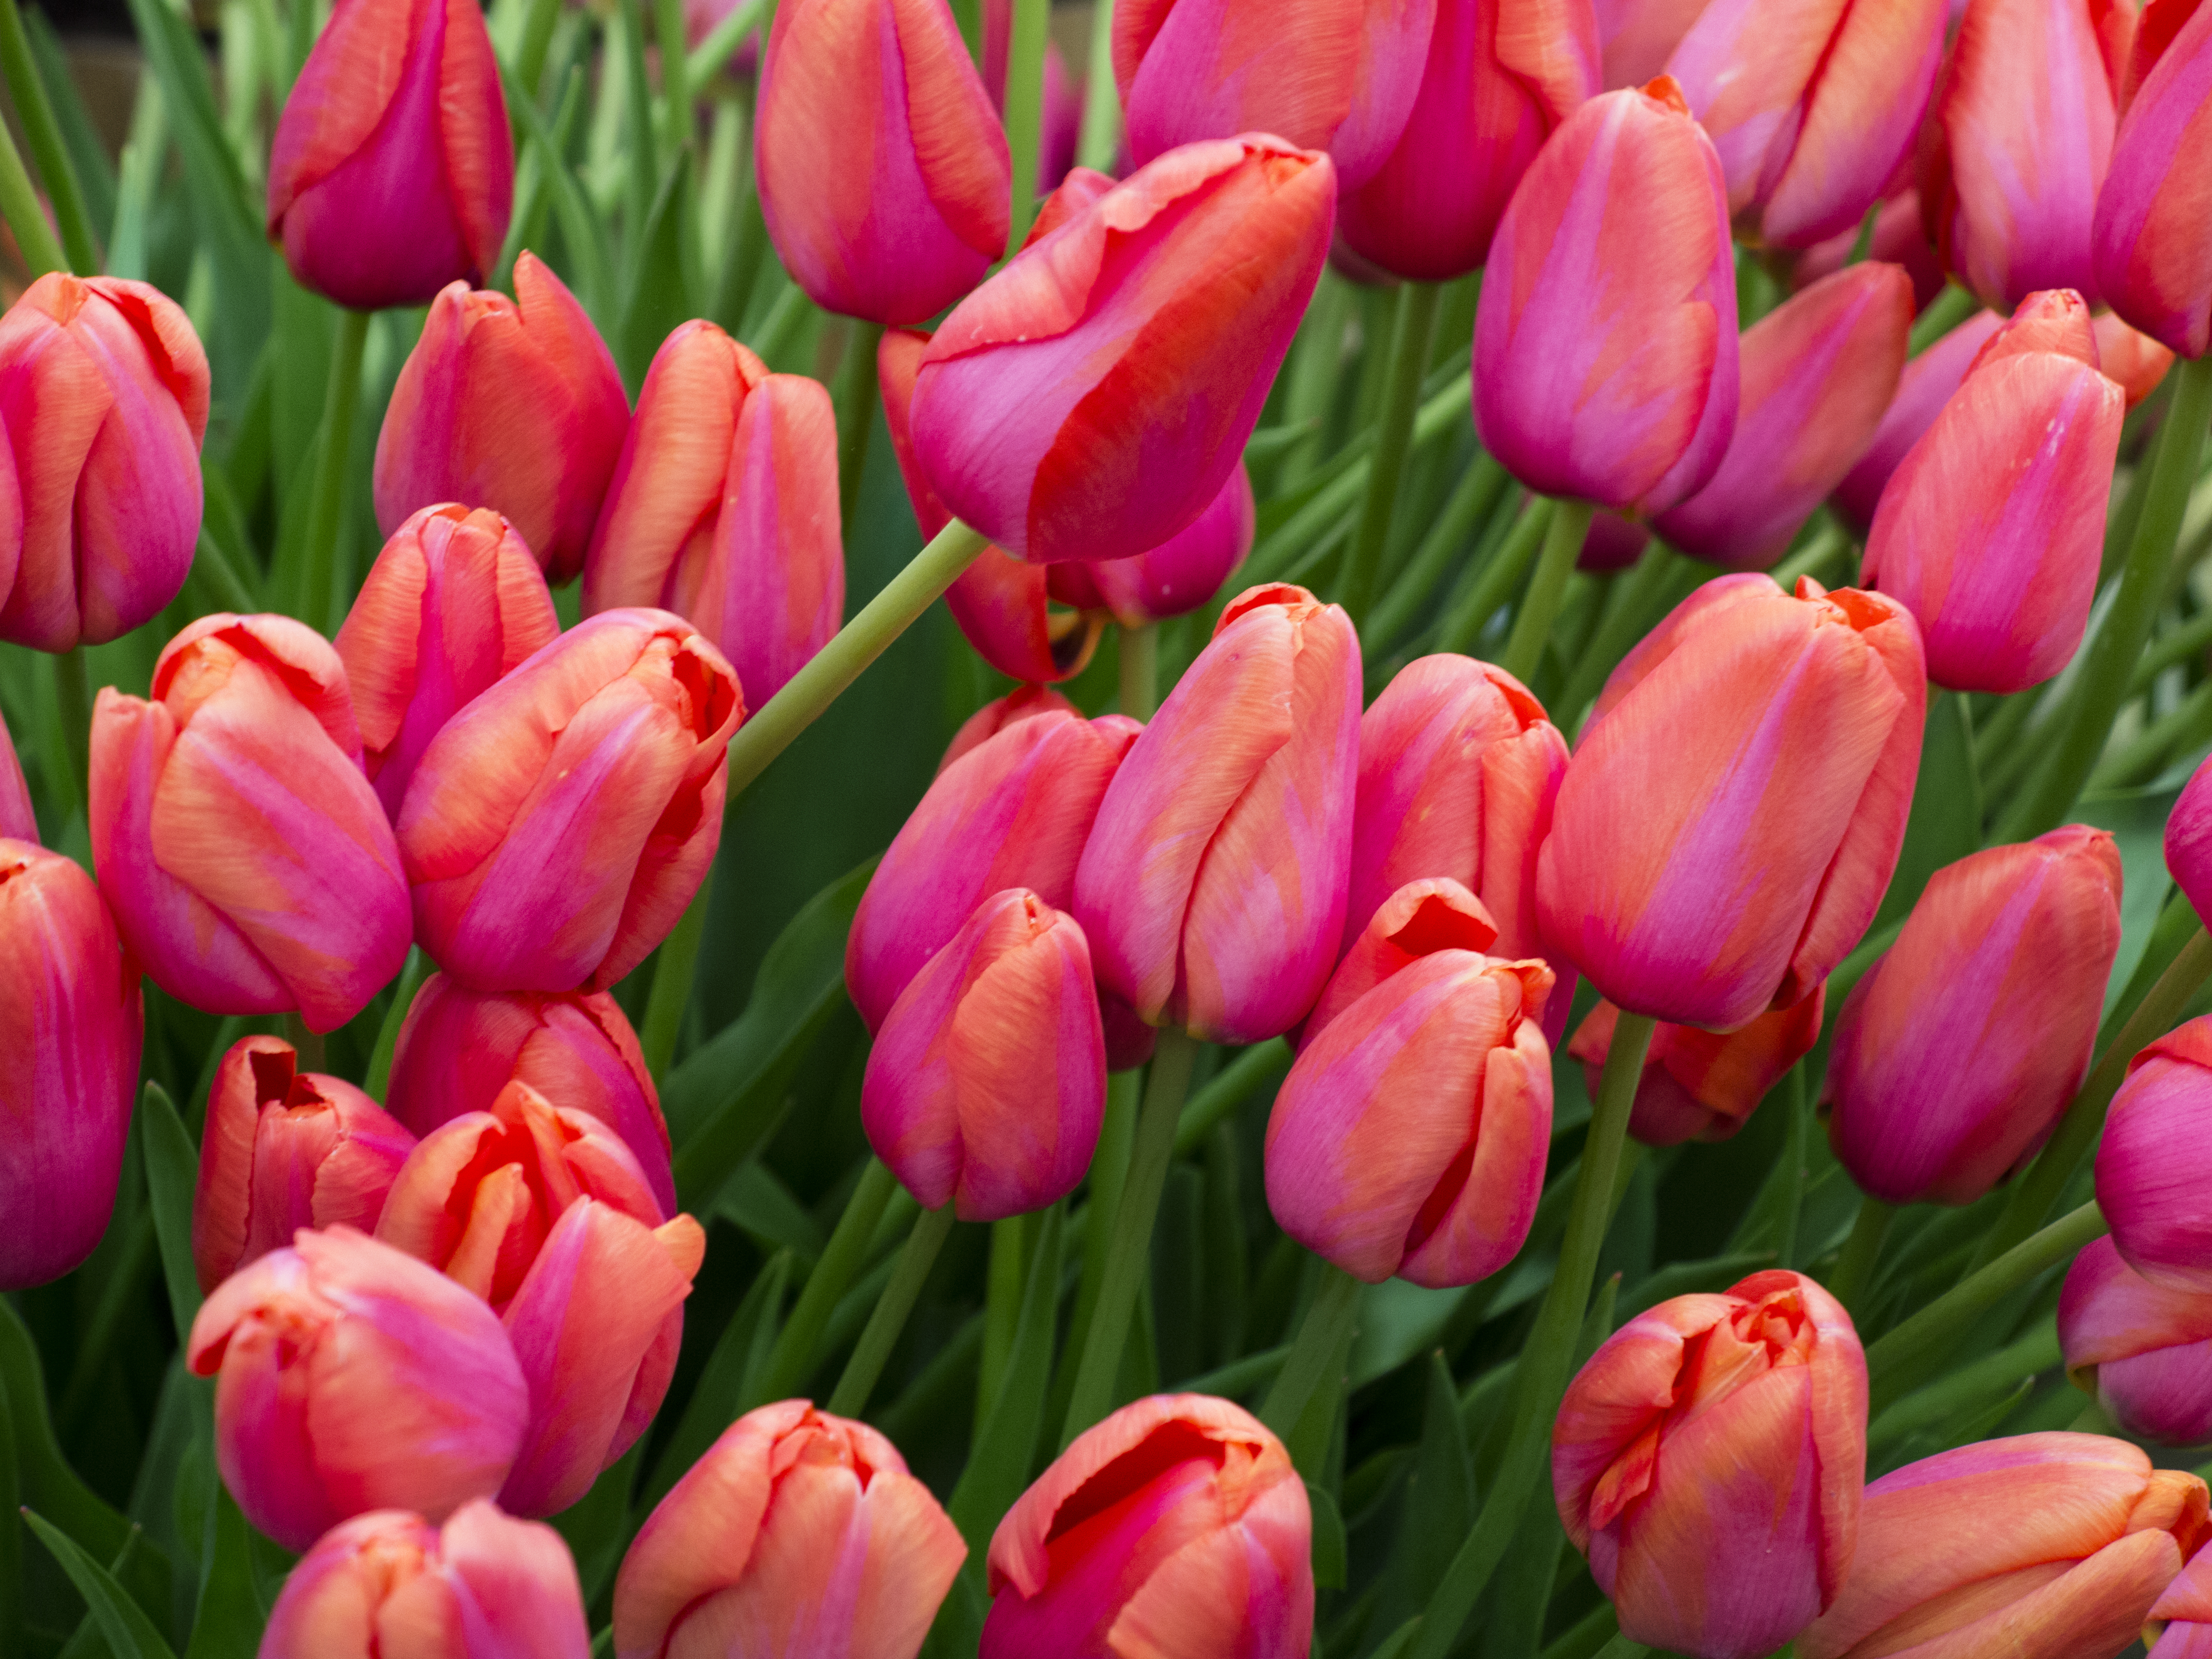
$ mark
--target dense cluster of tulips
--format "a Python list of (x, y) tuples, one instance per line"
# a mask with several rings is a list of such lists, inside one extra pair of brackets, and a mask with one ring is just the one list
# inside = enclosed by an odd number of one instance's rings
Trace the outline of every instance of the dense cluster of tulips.
[[(2212, 1512), (2182, 1449), (2212, 1440), (2212, 3), (2031, 0), (1100, 0), (1079, 82), (1039, 0), (766, 0), (563, 14), (557, 0), (226, 5), (221, 101), (193, 33), (158, 0), (133, 0), (149, 78), (118, 174), (11, 0), (0, 0), (0, 63), (45, 195), (0, 132), (0, 204), (28, 276), (0, 325), (0, 1656), (299, 1659), (1584, 1658), (2106, 1659), (2212, 1655)], [(942, 597), (961, 637), (942, 726), (916, 755), (833, 720), (829, 774), (764, 773)], [(770, 792), (794, 861), (880, 797), (903, 826), (806, 904), (778, 902), (747, 811)], [(728, 1006), (702, 958), (758, 966), (750, 1004)], [(895, 572), (856, 556), (888, 514), (914, 556)], [(155, 280), (161, 234), (187, 250), (182, 304)], [(191, 213), (156, 213), (173, 137)], [(231, 222), (264, 185), (268, 255)]]

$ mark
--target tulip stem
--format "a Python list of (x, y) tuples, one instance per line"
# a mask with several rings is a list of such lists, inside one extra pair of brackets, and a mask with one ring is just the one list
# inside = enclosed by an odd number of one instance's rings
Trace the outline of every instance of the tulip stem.
[(331, 633), (340, 587), (338, 568), (346, 476), (359, 398), (363, 359), (371, 313), (342, 309), (330, 367), (305, 539), (305, 574), (299, 599), (301, 617), (319, 632)]
[(1620, 1017), (1603, 1070), (1554, 1274), (1518, 1362), (1514, 1420), (1510, 1439), (1478, 1518), (1428, 1603), (1409, 1659), (1445, 1659), (1520, 1528), (1528, 1502), (1543, 1474), (1557, 1409), (1566, 1386), (1605, 1236), (1608, 1230), (1631, 1112), (1656, 1022), (1652, 1017), (1623, 1012)]
[(965, 571), (988, 544), (982, 534), (956, 520), (949, 524), (761, 708), (744, 722), (730, 744), (726, 793), (732, 798), (748, 786)]
[(1524, 684), (1534, 678), (1593, 517), (1594, 507), (1585, 501), (1561, 499), (1554, 502), (1540, 555), (1499, 664)]
[(1501, 543), (1474, 578), (1473, 586), (1447, 616), (1435, 646), (1441, 652), (1465, 652), (1472, 649), (1514, 588), (1521, 583), (1541, 544), (1554, 505), (1548, 498), (1527, 499), (1523, 492), (1516, 492), (1515, 500), (1524, 502)]
[(70, 268), (79, 276), (92, 276), (100, 270), (100, 254), (86, 202), (27, 39), (16, 0), (0, 0), (0, 66), (58, 224)]
[(1137, 1123), (1129, 1166), (1112, 1219), (1113, 1231), (1097, 1301), (1088, 1328), (1060, 1440), (1063, 1448), (1084, 1430), (1104, 1417), (1110, 1408), (1131, 1319), (1150, 1260), (1153, 1229), (1173, 1151), (1176, 1130), (1200, 1046), (1197, 1040), (1176, 1027), (1160, 1030)]
[(4, 125), (0, 123), (0, 216), (4, 217), (31, 277), (36, 277), (66, 266), (63, 248), (48, 222), (37, 191)]
[(950, 1203), (934, 1211), (923, 1211), (917, 1218), (892, 1275), (869, 1319), (829, 1402), (829, 1413), (855, 1419), (861, 1414), (905, 1326), (938, 1255), (954, 1227), (953, 1206)]
[(1112, 64), (1112, 40), (1115, 9), (1114, 0), (1097, 0), (1093, 11), (1078, 152), (1078, 164), (1101, 172), (1112, 172), (1121, 135), (1121, 106)]
[(1881, 1247), (1896, 1211), (1889, 1205), (1869, 1195), (1863, 1197), (1856, 1218), (1826, 1286), (1856, 1321), (1864, 1317), (1868, 1311), (1863, 1300), (1871, 1290)]
[(1139, 627), (1119, 627), (1119, 712), (1141, 722), (1148, 722), (1158, 710), (1158, 625), (1151, 623)]
[[(1359, 1279), (1325, 1261), (1320, 1265), (1322, 1277), (1283, 1364), (1262, 1404), (1259, 1417), (1279, 1437), (1289, 1443), (1310, 1405), (1324, 1389), (1335, 1393), (1328, 1372), (1351, 1333), (1364, 1286)], [(1309, 1478), (1318, 1478), (1319, 1469), (1301, 1468)]]
[(1194, 1095), (1182, 1112), (1176, 1138), (1175, 1152), (1177, 1157), (1193, 1157), (1214, 1128), (1273, 1079), (1287, 1070), (1292, 1058), (1288, 1041), (1279, 1036), (1247, 1048)]
[(642, 1053), (649, 1073), (657, 1082), (664, 1079), (674, 1057), (685, 1014), (690, 1007), (714, 880), (712, 866), (679, 921), (659, 947), (640, 1036)]
[(64, 781), (63, 795), (71, 807), (87, 804), (88, 794), (88, 754), (92, 697), (86, 647), (78, 645), (52, 656), (57, 711), (71, 775)]
[(364, 1091), (380, 1104), (385, 1101), (398, 1036), (422, 983), (428, 977), (431, 964), (419, 946), (410, 946), (374, 1043), (362, 1085)]
[(837, 431), (841, 526), (849, 537), (870, 444), (878, 398), (878, 349), (885, 330), (882, 324), (852, 319), (836, 396)]
[(1006, 257), (1011, 260), (1024, 244), (1036, 216), (1042, 126), (1042, 84), (1049, 23), (1050, 0), (1013, 0), (1002, 108), (1011, 164), (1010, 222)]
[(1356, 624), (1364, 620), (1370, 604), (1394, 517), (1442, 289), (1437, 283), (1408, 282), (1400, 288), (1393, 326), (1389, 360), (1376, 429), (1376, 440), (1360, 519), (1346, 554), (1338, 597)]
[(1491, 514), (1511, 480), (1504, 467), (1486, 451), (1475, 456), (1410, 560), (1379, 599), (1363, 628), (1363, 649), (1371, 657), (1379, 655), (1401, 633), (1437, 588), (1448, 570)]
[(817, 1363), (817, 1347), (836, 1306), (861, 1272), (872, 1238), (898, 1183), (880, 1159), (871, 1157), (830, 1237), (805, 1282), (787, 1322), (779, 1334), (761, 1377), (743, 1402), (739, 1414), (765, 1403), (794, 1396), (806, 1383)]

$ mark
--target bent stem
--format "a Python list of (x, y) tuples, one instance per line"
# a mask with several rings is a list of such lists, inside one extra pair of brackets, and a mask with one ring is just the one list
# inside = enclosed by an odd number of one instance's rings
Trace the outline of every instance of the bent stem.
[(660, 945), (640, 1036), (641, 1049), (649, 1073), (657, 1082), (664, 1079), (673, 1057), (690, 1000), (714, 883), (712, 865), (687, 908)]
[(849, 533), (870, 445), (879, 392), (877, 353), (885, 329), (883, 324), (853, 319), (835, 396), (838, 446), (838, 471), (842, 532)]
[(319, 632), (331, 633), (339, 585), (337, 571), (338, 544), (345, 491), (345, 477), (359, 397), (364, 352), (372, 313), (343, 310), (330, 368), (306, 535), (305, 577), (299, 599), (301, 617)]
[(909, 1317), (922, 1287), (955, 1223), (953, 1206), (949, 1203), (934, 1211), (924, 1210), (917, 1218), (890, 1279), (866, 1324), (825, 1409), (833, 1414), (854, 1419), (861, 1413)]
[(1356, 624), (1365, 618), (1395, 513), (1442, 289), (1435, 283), (1406, 283), (1400, 289), (1393, 326), (1390, 357), (1382, 396), (1376, 440), (1361, 516), (1346, 556), (1338, 598)]
[(1537, 565), (1499, 664), (1524, 684), (1534, 677), (1559, 609), (1565, 588), (1586, 538), (1595, 510), (1590, 502), (1562, 499), (1555, 501)]

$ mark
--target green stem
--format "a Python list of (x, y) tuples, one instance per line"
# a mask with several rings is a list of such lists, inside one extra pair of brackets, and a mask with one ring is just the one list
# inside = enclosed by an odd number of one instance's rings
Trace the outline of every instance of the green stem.
[(371, 313), (342, 311), (329, 374), (306, 536), (306, 578), (301, 597), (301, 617), (320, 633), (332, 633), (341, 587), (339, 574), (340, 538), (354, 423), (359, 403), (362, 362)]
[(1328, 1382), (1327, 1375), (1353, 1323), (1363, 1285), (1360, 1280), (1332, 1264), (1322, 1262), (1322, 1277), (1288, 1353), (1259, 1412), (1261, 1420), (1280, 1438), (1288, 1441), (1312, 1400)]
[(545, 61), (560, 15), (560, 0), (529, 0), (514, 75), (525, 94), (534, 98), (538, 94)]
[(1148, 722), (1158, 710), (1158, 624), (1149, 623), (1138, 627), (1121, 626), (1119, 629), (1119, 712), (1139, 721)]
[(880, 1297), (826, 1407), (832, 1414), (857, 1419), (862, 1413), (906, 1324), (921, 1290), (955, 1221), (951, 1204), (936, 1210), (923, 1212), (916, 1219), (891, 1279)]
[(395, 985), (392, 998), (380, 1026), (362, 1085), (365, 1092), (380, 1103), (386, 1098), (398, 1037), (417, 993), (433, 966), (419, 947), (410, 946), (400, 975)]
[(690, 88), (692, 83), (687, 73), (687, 44), (684, 0), (656, 0), (655, 32), (659, 48), (662, 87), (664, 142), (673, 154), (689, 147), (694, 127)]
[[(1276, 469), (1273, 483), (1277, 493), (1288, 493), (1302, 481), (1317, 454), (1329, 404), (1338, 386), (1348, 311), (1352, 302), (1352, 286), (1325, 268), (1295, 343), (1287, 374), (1282, 419), (1286, 426), (1308, 432), (1285, 452)], [(1107, 83), (1112, 86), (1109, 64)]]
[(714, 884), (712, 866), (679, 921), (660, 945), (640, 1037), (643, 1055), (650, 1074), (657, 1080), (664, 1079), (672, 1061), (691, 996)]
[(88, 210), (44, 84), (38, 71), (15, 0), (0, 0), (0, 66), (58, 224), (70, 268), (80, 276), (92, 276), (100, 270), (100, 255)]
[(1592, 505), (1578, 501), (1561, 500), (1555, 501), (1537, 565), (1499, 664), (1524, 684), (1534, 678), (1594, 514)]
[(974, 1434), (980, 1437), (995, 1405), (1014, 1347), (1028, 1277), (1027, 1216), (1015, 1215), (992, 1222), (986, 1273), (983, 1339), (978, 1370)]
[(1176, 1129), (1200, 1046), (1197, 1040), (1177, 1028), (1160, 1030), (1139, 1113), (1128, 1173), (1112, 1219), (1113, 1232), (1097, 1303), (1086, 1335), (1061, 1437), (1062, 1447), (1111, 1409), (1115, 1385), (1139, 1288), (1150, 1263), (1152, 1231), (1172, 1153)]
[(878, 350), (885, 329), (883, 325), (856, 319), (852, 320), (836, 393), (841, 518), (847, 532), (850, 532), (874, 422), (878, 398)]
[[(1144, 1076), (1137, 1070), (1129, 1070), (1109, 1074), (1103, 1121), (1088, 1176), (1082, 1261), (1073, 1310), (1067, 1327), (1064, 1353), (1079, 1355), (1087, 1338), (1110, 1254), (1111, 1235), (1110, 1218), (1117, 1212), (1132, 1151)], [(1056, 1370), (1046, 1420), (1054, 1424), (1064, 1419), (1073, 1388), (1075, 1366), (1063, 1363)]]
[(298, 1012), (289, 1012), (281, 1017), (283, 1038), (294, 1046), (298, 1070), (321, 1073), (328, 1072), (326, 1035), (307, 1026)]
[(1445, 1659), (1518, 1530), (1528, 1504), (1545, 1471), (1553, 1422), (1579, 1338), (1600, 1252), (1609, 1223), (1634, 1096), (1656, 1022), (1650, 1016), (1623, 1012), (1617, 1023), (1601, 1080), (1557, 1267), (1517, 1364), (1516, 1416), (1501, 1464), (1476, 1521), (1429, 1602), (1409, 1659)]
[(4, 125), (0, 123), (0, 211), (13, 234), (29, 275), (34, 279), (48, 272), (66, 268), (64, 252), (46, 219), (37, 191)]
[(1388, 370), (1376, 422), (1376, 434), (1361, 516), (1346, 556), (1338, 596), (1356, 624), (1364, 620), (1370, 602), (1395, 508), (1441, 291), (1434, 283), (1407, 283), (1398, 291)]
[(1593, 638), (1579, 653), (1565, 691), (1553, 702), (1553, 713), (1571, 733), (1583, 711), (1597, 699), (1612, 672), (1656, 620), (1648, 615), (1655, 601), (1665, 590), (1677, 563), (1672, 550), (1655, 541), (1615, 591)]
[(1115, 9), (1114, 0), (1097, 0), (1093, 9), (1084, 107), (1078, 149), (1078, 164), (1101, 172), (1112, 171), (1121, 134), (1121, 107), (1111, 59), (1111, 46)]
[(1438, 635), (1437, 649), (1441, 652), (1465, 652), (1474, 648), (1491, 619), (1524, 577), (1544, 541), (1555, 504), (1546, 497), (1529, 500), (1507, 532), (1505, 539), (1477, 576), (1472, 588), (1447, 617)]
[(2038, 1326), (2007, 1347), (1965, 1365), (1884, 1410), (1869, 1426), (1869, 1444), (1893, 1444), (1914, 1430), (1938, 1425), (1980, 1400), (2002, 1394), (2023, 1379), (2058, 1366), (2063, 1357), (2054, 1318), (2047, 1315)]
[(1892, 1206), (1871, 1196), (1864, 1196), (1827, 1288), (1856, 1319), (1865, 1316), (1864, 1298), (1872, 1286), (1883, 1240), (1896, 1212)]
[(1247, 1048), (1194, 1096), (1183, 1109), (1176, 1135), (1175, 1152), (1177, 1157), (1193, 1156), (1215, 1127), (1290, 1064), (1292, 1057), (1287, 1040), (1279, 1037)]
[(52, 656), (57, 709), (71, 775), (64, 782), (67, 800), (73, 805), (86, 802), (88, 782), (88, 750), (92, 701), (88, 662), (84, 646), (80, 645)]
[(1437, 586), (1455, 557), (1463, 551), (1478, 526), (1487, 518), (1510, 481), (1510, 474), (1486, 451), (1468, 468), (1410, 561), (1377, 601), (1363, 629), (1364, 648), (1370, 654), (1378, 653), (1405, 629)]
[(768, 8), (768, 0), (750, 0), (732, 10), (702, 41), (699, 50), (689, 57), (687, 79), (691, 85), (704, 85), (727, 64), (744, 39), (757, 28)]
[(1808, 1118), (1804, 1066), (1792, 1066), (1776, 1091), (1780, 1107), (1789, 1114), (1784, 1150), (1787, 1164), (1784, 1176), (1785, 1197), (1777, 1250), (1777, 1265), (1789, 1269), (1797, 1268), (1803, 1195), (1808, 1163)]
[(776, 1341), (760, 1379), (742, 1402), (738, 1414), (768, 1402), (793, 1397), (805, 1386), (817, 1362), (817, 1346), (832, 1313), (863, 1267), (871, 1240), (898, 1182), (881, 1160), (871, 1158), (822, 1254), (807, 1279)]
[(1847, 532), (1832, 520), (1822, 526), (1799, 550), (1785, 558), (1771, 573), (1774, 580), (1787, 592), (1794, 592), (1798, 580), (1806, 574), (1818, 577), (1828, 563), (1848, 550), (1850, 540)]
[(985, 536), (956, 520), (949, 524), (763, 708), (742, 726), (729, 747), (727, 793), (733, 798), (751, 782), (975, 561), (988, 544)]
[(1011, 259), (1024, 244), (1036, 215), (1043, 76), (1050, 8), (1049, 0), (1013, 0), (1003, 108), (1011, 167), (1010, 224), (1006, 257)]
[(1914, 322), (1909, 336), (1908, 355), (1914, 357), (1982, 308), (1980, 301), (1972, 292), (1954, 282), (1946, 287)]

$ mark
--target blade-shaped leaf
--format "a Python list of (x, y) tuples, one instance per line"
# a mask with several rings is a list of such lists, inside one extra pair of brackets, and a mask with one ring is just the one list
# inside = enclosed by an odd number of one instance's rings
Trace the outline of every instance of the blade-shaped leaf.
[[(173, 1653), (146, 1613), (123, 1589), (115, 1577), (70, 1536), (27, 1507), (22, 1511), (23, 1520), (51, 1553), (83, 1597), (114, 1659), (173, 1659)], [(129, 1550), (137, 1533), (123, 1546)]]

